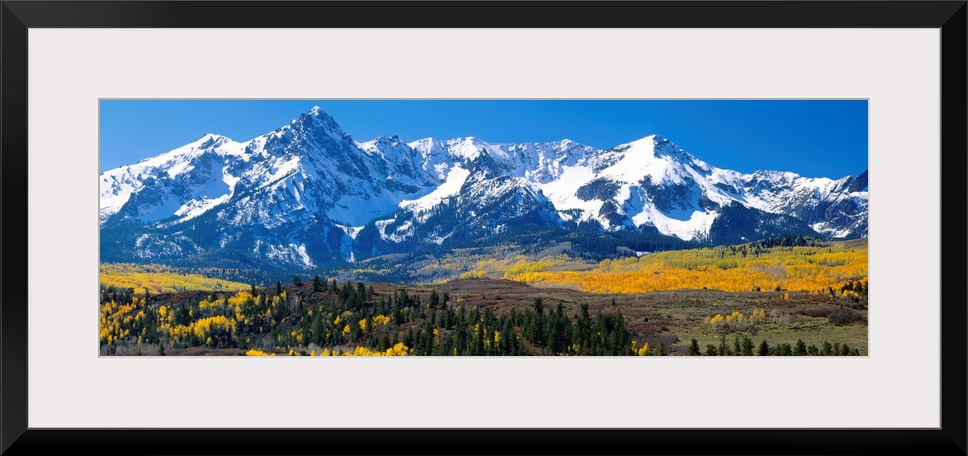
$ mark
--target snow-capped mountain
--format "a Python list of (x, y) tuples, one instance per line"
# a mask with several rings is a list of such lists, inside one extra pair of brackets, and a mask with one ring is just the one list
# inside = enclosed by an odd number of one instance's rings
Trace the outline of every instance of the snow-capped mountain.
[(867, 235), (867, 174), (839, 179), (807, 178), (788, 172), (766, 171), (744, 174), (711, 166), (656, 134), (603, 151), (567, 140), (545, 143), (493, 144), (471, 137), (441, 141), (429, 137), (408, 143), (395, 136), (382, 136), (366, 142), (355, 141), (327, 114), (317, 107), (277, 130), (241, 143), (212, 133), (170, 152), (100, 174), (101, 255), (103, 261), (138, 261), (177, 260), (201, 264), (229, 262), (252, 266), (269, 263), (283, 267), (311, 268), (321, 264), (382, 254), (393, 250), (440, 246), (451, 240), (484, 238), (525, 226), (653, 233), (704, 243), (751, 240), (776, 235), (819, 233), (834, 237), (862, 237)]

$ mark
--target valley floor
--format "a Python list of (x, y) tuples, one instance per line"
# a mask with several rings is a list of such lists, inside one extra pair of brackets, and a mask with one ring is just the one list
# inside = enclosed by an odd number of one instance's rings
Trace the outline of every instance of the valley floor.
[[(132, 295), (130, 304), (120, 304), (125, 298), (103, 292), (101, 353), (105, 355), (174, 355), (305, 354), (540, 355), (725, 354), (729, 355), (836, 354), (867, 355), (867, 295), (822, 292), (683, 290), (625, 294), (588, 293), (565, 288), (539, 288), (511, 280), (463, 279), (432, 285), (317, 283), (286, 284), (250, 292), (190, 292)], [(598, 340), (588, 334), (604, 329), (610, 333)], [(616, 316), (621, 319), (605, 321), (599, 315)], [(623, 329), (610, 326), (620, 320)], [(540, 300), (542, 310), (536, 311), (536, 300)]]
[(414, 276), (451, 278), (415, 285), (293, 275), (291, 281), (262, 287), (197, 275), (184, 275), (163, 266), (101, 265), (100, 333), (102, 355), (302, 354), (314, 355), (580, 355), (866, 355), (868, 350), (868, 269), (866, 240), (839, 242), (786, 238), (773, 241), (644, 254), (589, 263), (567, 256), (564, 245), (528, 256), (513, 248), (457, 251), (436, 259), (383, 259)]

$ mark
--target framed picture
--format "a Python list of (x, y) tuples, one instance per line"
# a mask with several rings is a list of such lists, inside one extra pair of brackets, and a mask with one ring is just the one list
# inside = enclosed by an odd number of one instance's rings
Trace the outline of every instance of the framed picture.
[[(451, 2), (2, 2), (2, 7), (2, 75), (0, 111), (4, 224), (2, 310), (2, 427), (0, 452), (13, 455), (50, 453), (157, 454), (505, 453), (527, 451), (556, 454), (966, 454), (965, 276), (966, 2)], [(769, 358), (609, 357), (414, 357), (373, 360), (297, 358), (99, 356), (96, 269), (102, 242), (94, 215), (94, 180), (100, 166), (102, 100), (295, 100), (867, 100), (871, 194), (870, 319), (866, 356)]]

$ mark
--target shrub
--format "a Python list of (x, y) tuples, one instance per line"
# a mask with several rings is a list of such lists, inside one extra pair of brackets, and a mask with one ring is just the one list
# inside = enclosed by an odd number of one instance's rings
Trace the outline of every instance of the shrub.
[(820, 305), (822, 306), (805, 306), (796, 308), (796, 313), (798, 314), (816, 318), (821, 317), (828, 317), (834, 311), (838, 309), (832, 306)]
[(839, 309), (832, 312), (828, 315), (828, 320), (833, 324), (837, 326), (851, 324), (863, 320), (863, 316), (859, 313), (851, 309), (845, 308), (843, 309)]

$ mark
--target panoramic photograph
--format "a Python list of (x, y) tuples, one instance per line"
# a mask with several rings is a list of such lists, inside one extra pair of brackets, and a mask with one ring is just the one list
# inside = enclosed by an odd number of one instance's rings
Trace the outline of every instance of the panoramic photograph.
[(868, 356), (868, 102), (864, 100), (153, 100), (105, 99), (99, 100), (99, 355), (112, 356)]

